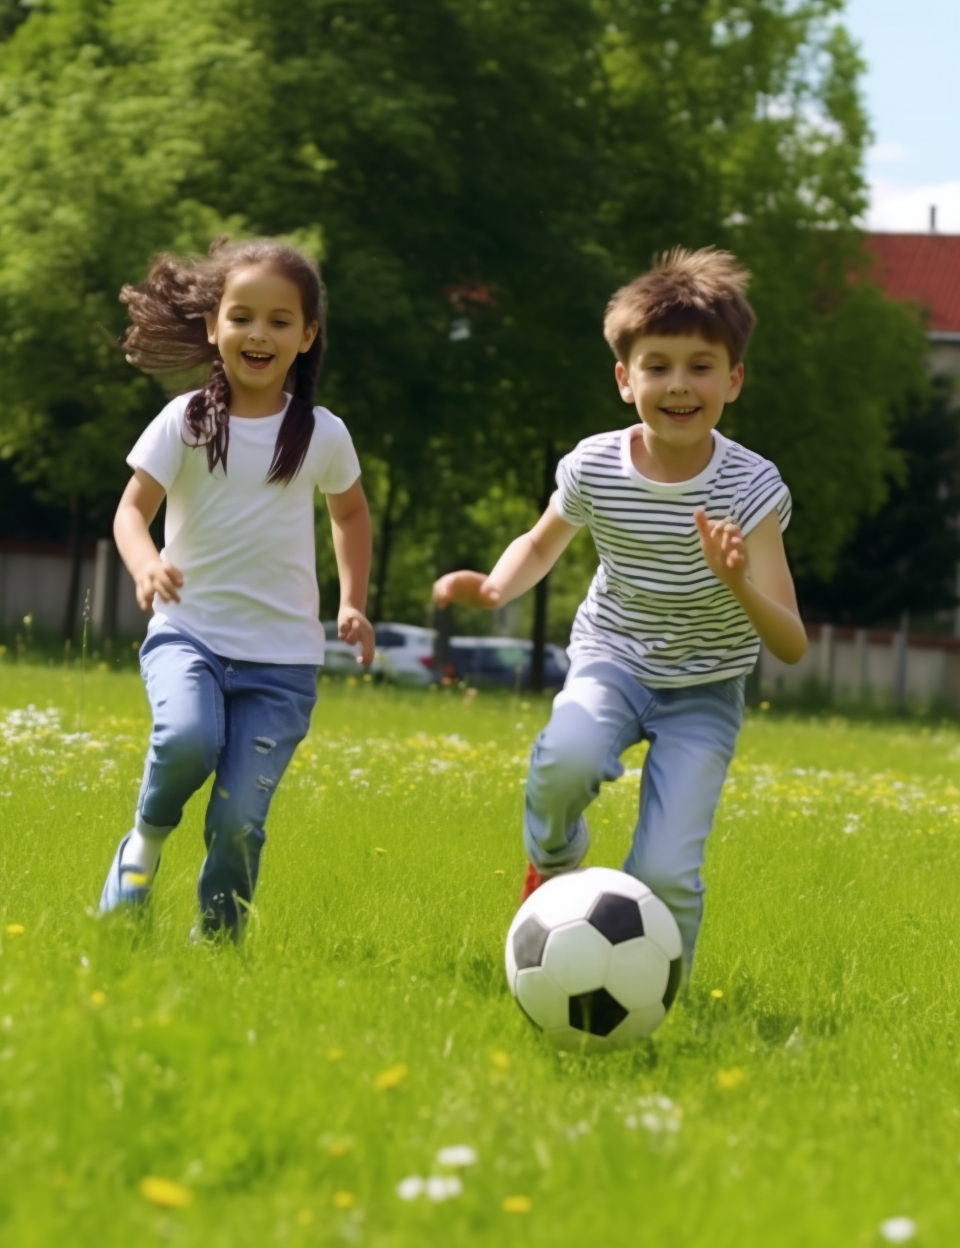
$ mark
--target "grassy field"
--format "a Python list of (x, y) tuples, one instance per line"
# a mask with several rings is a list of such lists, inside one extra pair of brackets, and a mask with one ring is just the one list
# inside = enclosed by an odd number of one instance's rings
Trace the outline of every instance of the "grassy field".
[[(360, 1244), (378, 1248), (605, 1245), (635, 1248), (855, 1248), (912, 1233), (926, 1247), (960, 1243), (960, 1080), (958, 1076), (960, 731), (750, 715), (708, 850), (707, 915), (692, 983), (651, 1043), (600, 1060), (553, 1053), (526, 1023), (505, 990), (501, 949), (524, 869), (518, 827), (528, 746), (548, 712), (548, 701), (324, 684), (313, 728), (276, 797), (255, 916), (243, 949), (188, 945), (202, 841), (199, 797), (168, 846), (148, 916), (98, 921), (93, 910), (118, 835), (130, 825), (149, 724), (136, 676), (69, 671), (9, 664), (0, 669), (0, 1235), (7, 1248)], [(620, 865), (632, 824), (642, 751), (592, 809), (593, 864)], [(475, 1164), (458, 1168), (437, 1158), (454, 1144), (474, 1150)], [(396, 1189), (415, 1176), (435, 1182), (407, 1201)]]

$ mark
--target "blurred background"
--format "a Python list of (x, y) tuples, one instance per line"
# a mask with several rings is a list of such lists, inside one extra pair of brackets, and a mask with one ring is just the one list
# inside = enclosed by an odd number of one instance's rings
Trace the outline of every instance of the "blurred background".
[[(765, 655), (752, 694), (960, 707), (960, 159), (950, 92), (960, 25), (954, 0), (327, 0), (0, 0), (0, 639), (8, 653), (76, 654), (85, 628), (101, 662), (128, 662), (145, 626), (109, 535), (130, 445), (184, 379), (161, 383), (134, 373), (115, 344), (125, 322), (118, 289), (141, 278), (157, 250), (204, 250), (217, 233), (285, 236), (321, 259), (330, 299), (330, 350), (318, 400), (344, 418), (360, 452), (376, 533), (369, 615), (384, 626), (435, 627), (429, 589), (436, 574), (461, 565), (486, 568), (547, 502), (557, 459), (585, 435), (628, 423), (600, 326), (607, 298), (665, 247), (713, 244), (733, 249), (754, 273), (750, 296), (759, 317), (742, 398), (724, 414), (723, 431), (776, 461), (795, 498), (787, 545), (813, 645), (801, 666), (785, 670)], [(596, 566), (590, 537), (579, 537), (542, 589), (493, 617), (459, 612), (440, 632), (493, 633), (534, 642), (533, 685), (545, 676)], [(336, 615), (337, 589), (327, 518), (316, 516), (323, 617)]]

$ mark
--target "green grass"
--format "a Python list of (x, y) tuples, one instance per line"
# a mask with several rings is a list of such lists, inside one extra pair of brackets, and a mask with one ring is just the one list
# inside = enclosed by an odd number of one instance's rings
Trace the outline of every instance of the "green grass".
[[(476, 1245), (726, 1248), (881, 1245), (880, 1223), (895, 1215), (915, 1219), (920, 1246), (960, 1242), (960, 1083), (957, 1079), (960, 921), (957, 907), (960, 731), (750, 716), (709, 845), (707, 914), (691, 986), (650, 1044), (598, 1060), (553, 1053), (526, 1023), (505, 989), (501, 952), (524, 865), (518, 830), (527, 753), (548, 701), (323, 685), (313, 727), (275, 799), (254, 921), (242, 950), (189, 946), (195, 879), (202, 855), (200, 797), (169, 844), (148, 916), (99, 921), (92, 912), (118, 835), (130, 825), (148, 727), (145, 699), (133, 674), (87, 673), (78, 738), (79, 673), (7, 663), (0, 675), (0, 1240), (10, 1248), (363, 1244), (376, 1248)], [(632, 827), (640, 751), (592, 809), (593, 863), (619, 865)], [(456, 1199), (401, 1201), (395, 1187), (406, 1176), (439, 1174), (438, 1148), (467, 1143), (478, 1153)], [(172, 1180), (192, 1195), (190, 1207), (165, 1211), (146, 1200), (137, 1186), (147, 1174)], [(378, 1088), (378, 1075), (405, 1066), (395, 1088)], [(528, 1213), (504, 1211), (509, 1196), (527, 1197)], [(10, 716), (32, 702), (42, 715)]]

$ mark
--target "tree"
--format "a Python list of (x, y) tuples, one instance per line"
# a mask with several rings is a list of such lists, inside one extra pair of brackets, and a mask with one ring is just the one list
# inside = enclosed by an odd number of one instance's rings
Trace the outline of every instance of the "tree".
[(956, 524), (960, 509), (960, 411), (946, 379), (940, 378), (927, 396), (917, 396), (894, 436), (893, 445), (901, 457), (901, 467), (881, 511), (862, 520), (854, 536), (840, 554), (834, 575), (826, 582), (807, 576), (798, 586), (804, 608), (813, 615), (839, 624), (894, 627), (904, 612), (928, 617), (957, 606), (957, 567), (960, 563), (960, 530)]

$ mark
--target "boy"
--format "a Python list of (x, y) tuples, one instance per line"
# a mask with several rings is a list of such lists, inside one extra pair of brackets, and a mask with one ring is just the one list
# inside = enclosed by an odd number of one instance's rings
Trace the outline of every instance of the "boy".
[(601, 563), (572, 627), (569, 674), (547, 725), (534, 744), (526, 790), (523, 840), (530, 860), (523, 900), (546, 878), (580, 865), (590, 839), (583, 813), (602, 783), (622, 776), (621, 753), (644, 738), (650, 742), (641, 784), (639, 817), (624, 870), (645, 882), (669, 906), (679, 925), (688, 970), (702, 914), (704, 846), (742, 721), (745, 677), (756, 662), (761, 640), (783, 662), (798, 662), (807, 645), (781, 537), (791, 511), (790, 495), (773, 464), (716, 431), (725, 404), (738, 398), (744, 379), (743, 356), (756, 319), (743, 294), (749, 277), (730, 253), (709, 248), (694, 252), (676, 248), (612, 297), (606, 312), (603, 332), (616, 357), (615, 377), (623, 401), (636, 407), (639, 425), (586, 438), (557, 466), (557, 490), (535, 528), (509, 545), (489, 576), (463, 570), (443, 577), (433, 586), (436, 603), (498, 608), (527, 590), (547, 574), (580, 527), (590, 527)]

